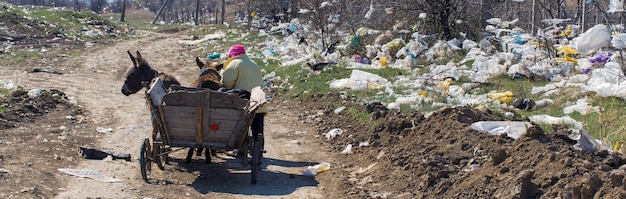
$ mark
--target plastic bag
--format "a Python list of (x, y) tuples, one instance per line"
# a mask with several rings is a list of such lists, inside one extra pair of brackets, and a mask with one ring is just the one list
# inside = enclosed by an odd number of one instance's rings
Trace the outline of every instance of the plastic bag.
[(529, 120), (532, 122), (539, 124), (544, 124), (551, 125), (555, 124), (562, 125), (572, 125), (575, 127), (574, 128), (578, 129), (582, 128), (582, 123), (579, 122), (566, 115), (567, 116), (559, 117), (555, 117), (547, 115), (531, 115), (533, 116), (529, 116)]
[(587, 55), (591, 51), (599, 49), (603, 47), (608, 47), (610, 43), (611, 39), (611, 35), (610, 31), (606, 25), (602, 24), (598, 24), (585, 32), (579, 37), (575, 39), (575, 49), (583, 55)]
[(337, 136), (342, 134), (344, 130), (337, 128), (330, 130), (325, 136), (327, 140), (330, 140)]
[(526, 131), (528, 127), (533, 126), (530, 122), (507, 121), (480, 121), (472, 124), (471, 127), (473, 129), (479, 131), (487, 132), (492, 135), (499, 135), (505, 133), (508, 135), (506, 136), (516, 139), (522, 136)]
[(622, 49), (626, 47), (626, 33), (622, 33), (615, 35), (612, 40), (611, 43), (613, 46), (614, 47), (618, 49)]
[(304, 172), (303, 170), (303, 175), (308, 176), (314, 176), (325, 171), (327, 171), (329, 170), (331, 165), (329, 163), (323, 162), (322, 163), (312, 166), (308, 166), (306, 170)]
[(491, 99), (496, 103), (508, 103), (512, 100), (513, 94), (511, 91), (505, 91), (507, 92), (497, 93), (489, 93), (487, 94), (487, 98)]

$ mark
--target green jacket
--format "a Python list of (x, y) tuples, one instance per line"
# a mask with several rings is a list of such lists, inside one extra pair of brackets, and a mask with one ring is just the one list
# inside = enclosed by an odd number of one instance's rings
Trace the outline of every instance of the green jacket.
[[(245, 54), (240, 55), (236, 56), (229, 59), (224, 63), (224, 68), (221, 73), (222, 77), (222, 83), (226, 88), (231, 89), (244, 89), (250, 91), (255, 87), (262, 86), (263, 84), (263, 76), (259, 66), (253, 61)], [(268, 113), (267, 107), (263, 106), (257, 110), (257, 113)]]

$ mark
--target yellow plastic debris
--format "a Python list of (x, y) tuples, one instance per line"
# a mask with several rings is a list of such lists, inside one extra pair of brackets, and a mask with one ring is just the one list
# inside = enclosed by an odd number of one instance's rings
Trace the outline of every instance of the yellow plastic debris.
[(564, 29), (566, 30), (560, 31), (562, 32), (558, 35), (561, 37), (567, 37), (571, 34), (572, 30), (572, 29), (571, 25), (569, 25)]
[(613, 147), (613, 151), (618, 151), (623, 143), (624, 142), (618, 141), (616, 141)]
[(563, 58), (556, 58), (556, 61), (559, 62), (564, 62), (577, 63), (578, 60), (571, 57), (570, 55), (573, 55), (578, 54), (580, 53), (576, 50), (568, 46), (562, 46), (557, 49), (558, 53), (557, 51), (558, 54), (563, 54)]
[(381, 67), (382, 66), (384, 67), (387, 66), (388, 62), (387, 57), (381, 57), (380, 60)]
[(399, 40), (394, 40), (389, 42), (385, 45), (391, 49), (398, 49), (404, 46), (404, 44)]
[(531, 42), (530, 41), (530, 45), (538, 47), (545, 47), (545, 44), (544, 43), (540, 43), (535, 41)]
[(495, 93), (489, 93), (487, 94), (487, 98), (491, 99), (496, 103), (508, 103), (512, 100), (513, 94), (511, 91), (505, 91), (507, 92)]
[(427, 97), (428, 95), (429, 94), (425, 91), (420, 91), (419, 94), (420, 96)]
[(444, 91), (444, 95), (448, 95), (449, 88), (451, 84), (452, 80), (452, 78), (446, 78), (445, 80), (438, 83), (437, 86), (438, 87)]
[(560, 46), (557, 50), (558, 52), (556, 53), (562, 54), (560, 53), (567, 55), (579, 54), (579, 52), (571, 47), (567, 46)]

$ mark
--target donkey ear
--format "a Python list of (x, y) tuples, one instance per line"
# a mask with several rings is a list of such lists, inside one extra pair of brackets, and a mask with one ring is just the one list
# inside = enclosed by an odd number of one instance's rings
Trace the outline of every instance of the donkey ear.
[(217, 65), (216, 64), (215, 68), (218, 72), (219, 71), (223, 69), (224, 65), (225, 64), (221, 63)]
[(133, 66), (137, 67), (138, 64), (135, 58), (130, 51), (127, 51), (128, 54), (130, 58), (133, 63)]
[(136, 54), (137, 54), (137, 58), (138, 60), (142, 60), (142, 57), (139, 51), (137, 51)]
[(201, 70), (204, 65), (204, 63), (198, 58), (200, 57), (196, 57), (196, 60), (195, 60), (199, 68), (200, 68)]

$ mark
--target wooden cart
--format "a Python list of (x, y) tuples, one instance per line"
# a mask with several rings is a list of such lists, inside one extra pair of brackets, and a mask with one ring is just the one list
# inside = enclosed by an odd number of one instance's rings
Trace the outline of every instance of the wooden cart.
[[(219, 92), (208, 89), (173, 86), (167, 92), (160, 80), (155, 80), (146, 90), (146, 99), (150, 110), (153, 127), (151, 138), (145, 138), (141, 146), (140, 157), (140, 169), (142, 178), (147, 182), (153, 162), (162, 170), (169, 153), (187, 148), (198, 147), (209, 148), (215, 150), (231, 150), (236, 149), (244, 152), (242, 163), (243, 166), (251, 165), (251, 183), (255, 183), (259, 173), (263, 141), (261, 136), (254, 142), (249, 129), (256, 111), (265, 101), (265, 93), (258, 87), (252, 90), (250, 100), (240, 98), (238, 94), (232, 93)], [(251, 160), (247, 157), (251, 154)]]

